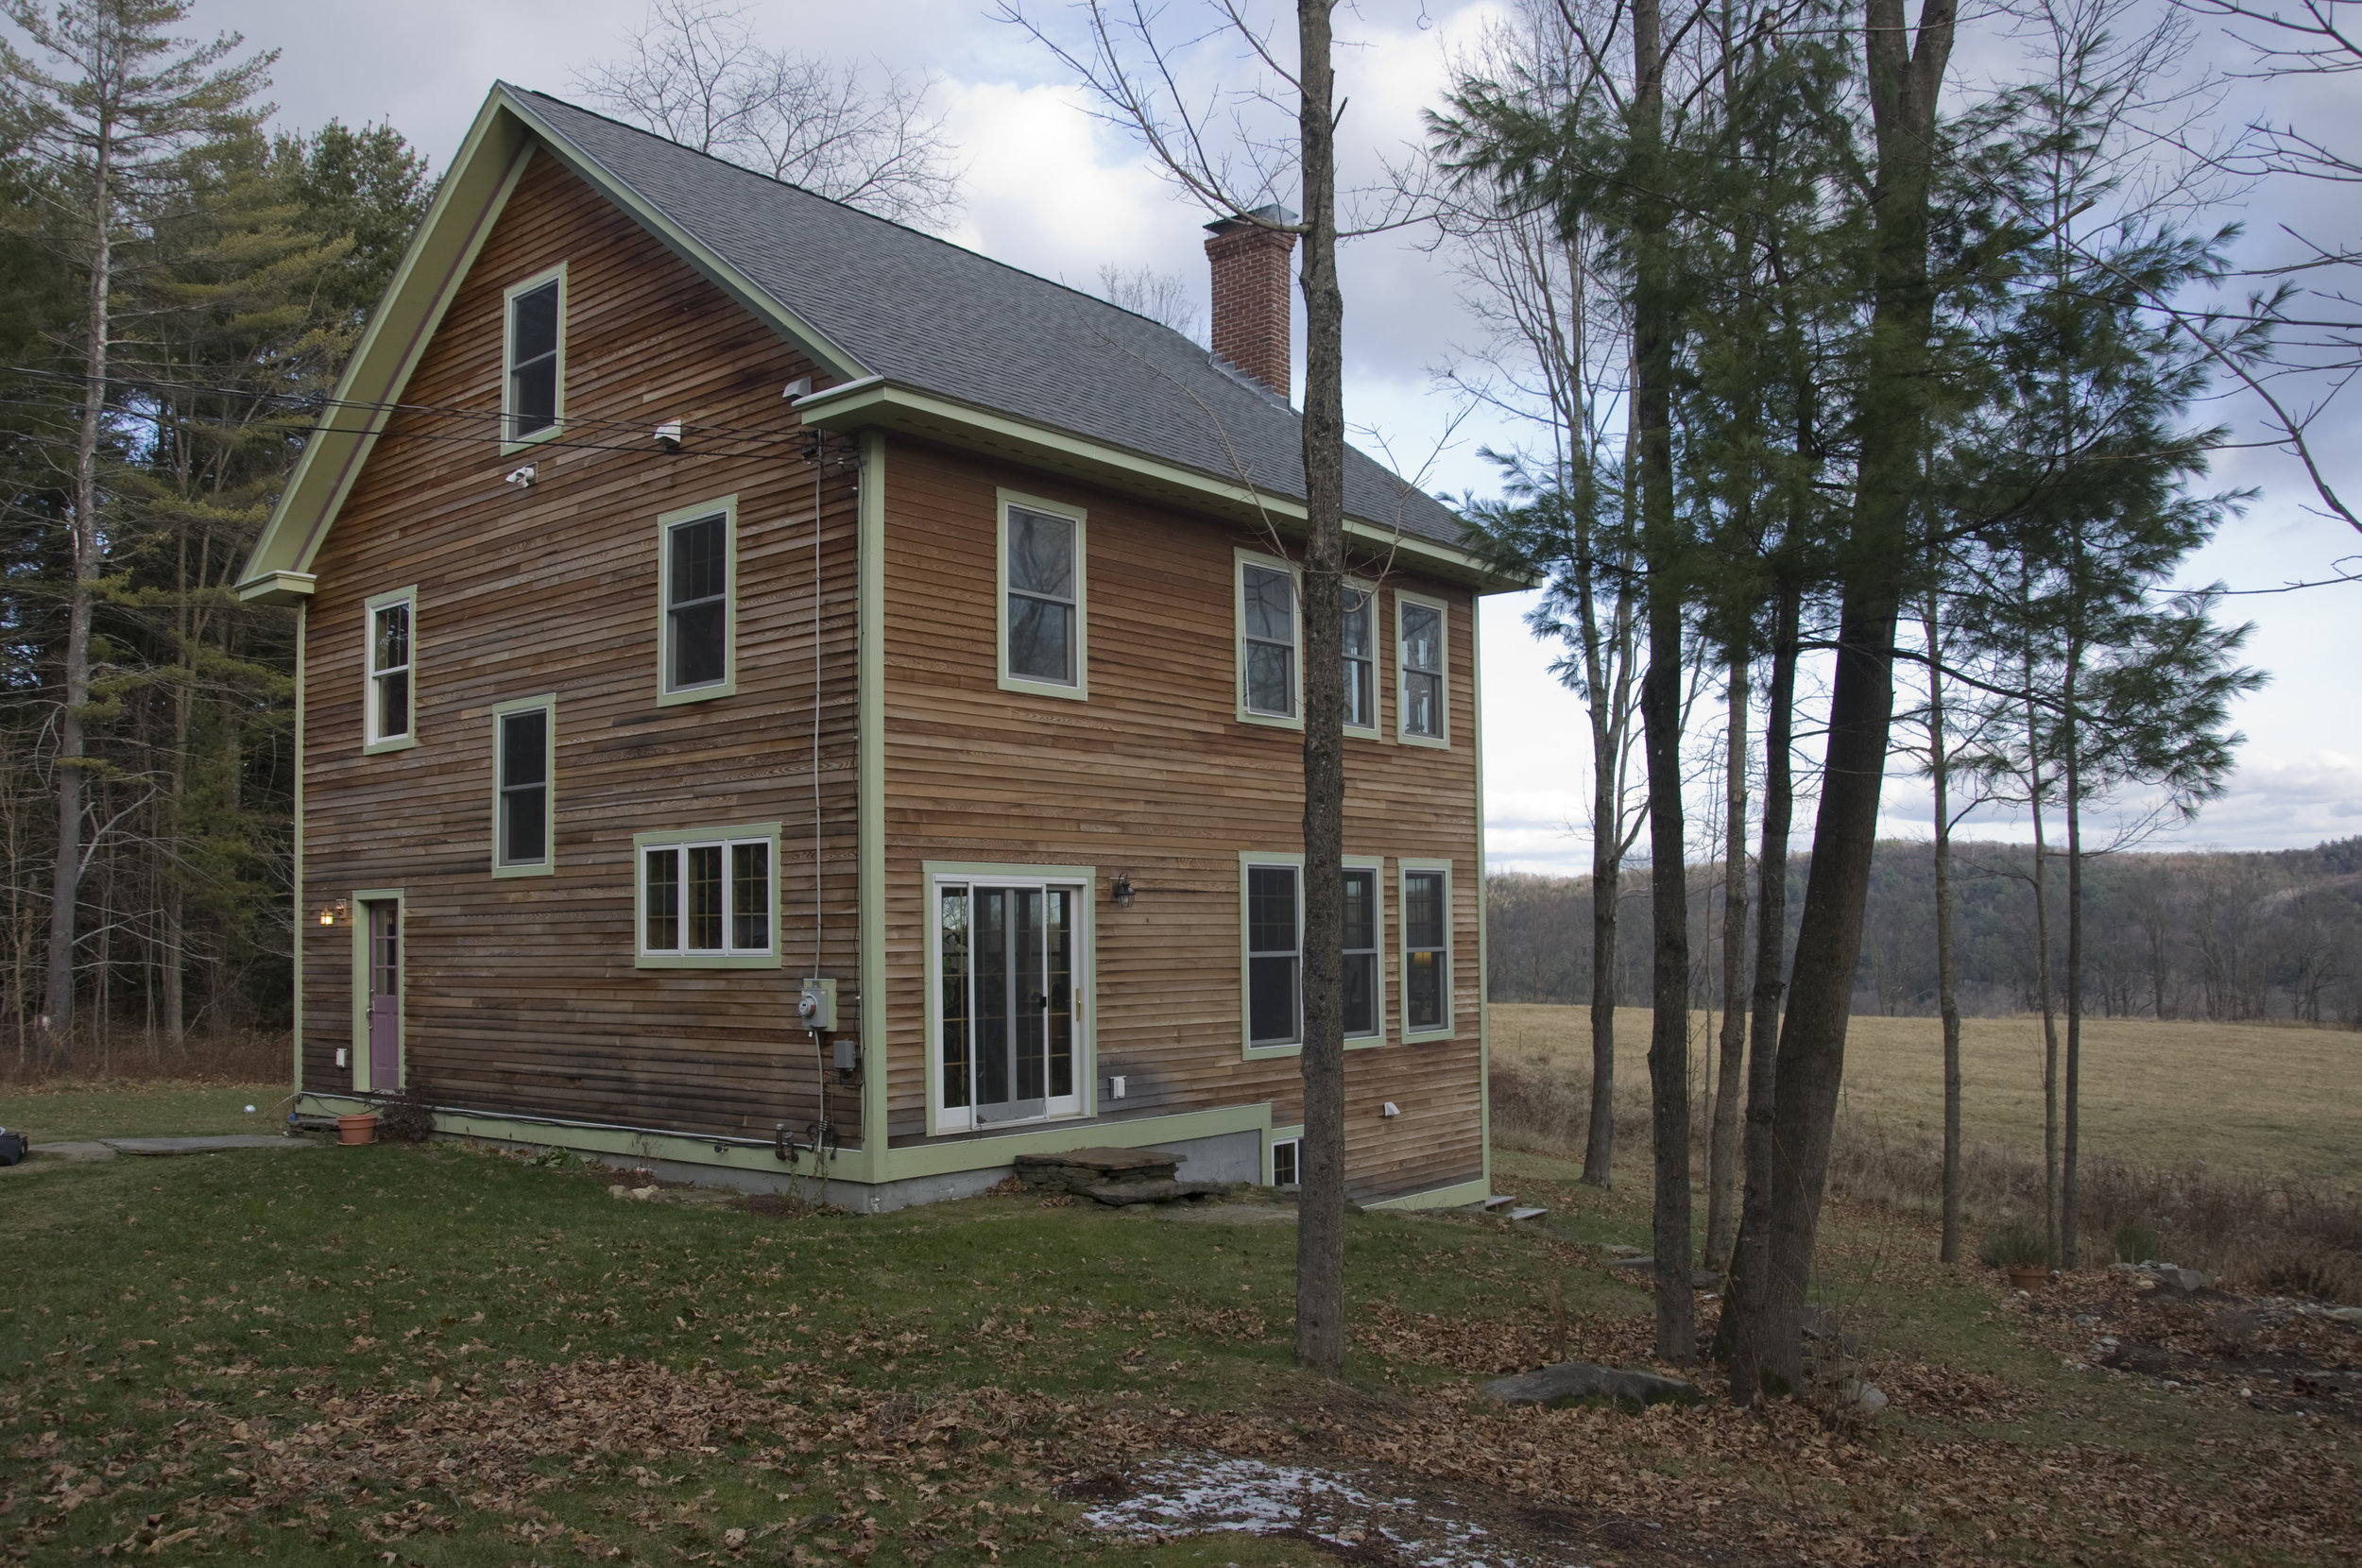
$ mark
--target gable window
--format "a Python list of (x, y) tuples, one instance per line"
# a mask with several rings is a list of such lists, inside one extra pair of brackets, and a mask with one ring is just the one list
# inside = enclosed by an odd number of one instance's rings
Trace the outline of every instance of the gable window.
[(1348, 1038), (1378, 1036), (1382, 1033), (1379, 951), (1379, 871), (1377, 866), (1347, 866), (1344, 871), (1343, 968), (1344, 989), (1344, 1034)]
[(1445, 651), (1446, 610), (1444, 605), (1397, 591), (1398, 649), (1397, 699), (1400, 739), (1418, 743), (1443, 744), (1447, 742)]
[(416, 588), (408, 588), (369, 599), (367, 605), (367, 669), (365, 699), (365, 750), (395, 750), (414, 744)]
[(1376, 593), (1349, 583), (1343, 588), (1344, 702), (1344, 727), (1375, 734), (1378, 728), (1377, 705), (1377, 652), (1378, 639)]
[(735, 497), (666, 514), (660, 520), (661, 673), (660, 702), (693, 701), (734, 691)]
[(1244, 868), (1247, 1047), (1251, 1049), (1298, 1046), (1301, 1041), (1301, 873), (1298, 864), (1249, 863)]
[(641, 835), (634, 840), (638, 869), (639, 963), (642, 967), (777, 967), (774, 873), (778, 835), (776, 823), (733, 828)]
[(546, 875), (552, 868), (555, 698), (544, 696), (504, 705), (494, 709), (494, 751), (495, 787), (493, 875), (497, 876)]
[(548, 437), (558, 432), (563, 411), (565, 274), (562, 266), (511, 287), (506, 293), (505, 371), (504, 397), (505, 439), (511, 446)]
[(1401, 876), (1402, 985), (1405, 1039), (1443, 1037), (1451, 1031), (1451, 1006), (1449, 872), (1445, 862), (1405, 861)]
[(1240, 717), (1255, 722), (1300, 723), (1298, 704), (1300, 640), (1294, 572), (1284, 561), (1241, 553), (1238, 557), (1237, 608), (1239, 634)]
[(1085, 579), (1085, 515), (1081, 510), (1004, 491), (1000, 494), (1000, 683), (1002, 688), (1074, 699), (1086, 696), (1087, 657)]

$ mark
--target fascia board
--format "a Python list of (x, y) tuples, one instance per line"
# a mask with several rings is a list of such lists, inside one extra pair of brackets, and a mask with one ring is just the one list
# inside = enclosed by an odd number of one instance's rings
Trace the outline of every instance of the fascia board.
[(758, 317), (770, 323), (830, 376), (844, 379), (862, 378), (870, 374), (847, 349), (746, 278), (727, 261), (668, 216), (608, 168), (556, 131), (526, 102), (503, 84), (495, 88), (495, 96), (537, 133), (549, 152), (664, 242), (689, 264)]
[[(1258, 490), (1239, 480), (1220, 478), (1132, 451), (1082, 437), (875, 376), (809, 395), (793, 404), (805, 424), (840, 432), (881, 429), (1019, 463), (1189, 509), (1273, 529), (1284, 536), (1301, 537), (1305, 530), (1306, 507), (1300, 501)], [(1415, 537), (1364, 519), (1347, 518), (1346, 535), (1361, 545), (1392, 553), (1429, 571), (1484, 593), (1522, 589), (1534, 584), (1492, 571), (1467, 551)]]
[[(308, 572), (313, 558), (455, 291), (505, 201), (526, 149), (526, 127), (508, 111), (498, 90), (488, 97), (365, 330), (325, 411), (251, 553), (238, 589), (242, 592), (280, 572)], [(255, 597), (266, 597), (271, 589), (258, 587)]]

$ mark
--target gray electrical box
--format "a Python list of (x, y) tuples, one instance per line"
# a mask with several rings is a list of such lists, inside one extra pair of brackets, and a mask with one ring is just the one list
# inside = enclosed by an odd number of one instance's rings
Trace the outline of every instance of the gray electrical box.
[(832, 979), (806, 978), (802, 982), (798, 1004), (799, 1026), (812, 1032), (829, 1032), (836, 1030), (836, 981)]

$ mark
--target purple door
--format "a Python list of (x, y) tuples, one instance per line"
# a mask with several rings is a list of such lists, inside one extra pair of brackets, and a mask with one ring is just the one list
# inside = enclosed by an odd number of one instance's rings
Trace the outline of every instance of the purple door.
[(389, 900), (368, 903), (368, 1088), (375, 1092), (393, 1093), (401, 1088), (400, 905)]

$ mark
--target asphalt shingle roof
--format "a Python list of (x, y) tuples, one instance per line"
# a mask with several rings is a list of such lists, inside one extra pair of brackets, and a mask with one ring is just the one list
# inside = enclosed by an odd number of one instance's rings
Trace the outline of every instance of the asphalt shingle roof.
[[(1107, 302), (548, 96), (511, 88), (566, 143), (713, 252), (752, 284), (859, 360), (865, 369), (889, 380), (1301, 501), (1300, 416), (1284, 401), (1225, 366), (1183, 334)], [(1362, 520), (1440, 543), (1459, 542), (1452, 513), (1362, 453), (1347, 448), (1346, 511)]]

